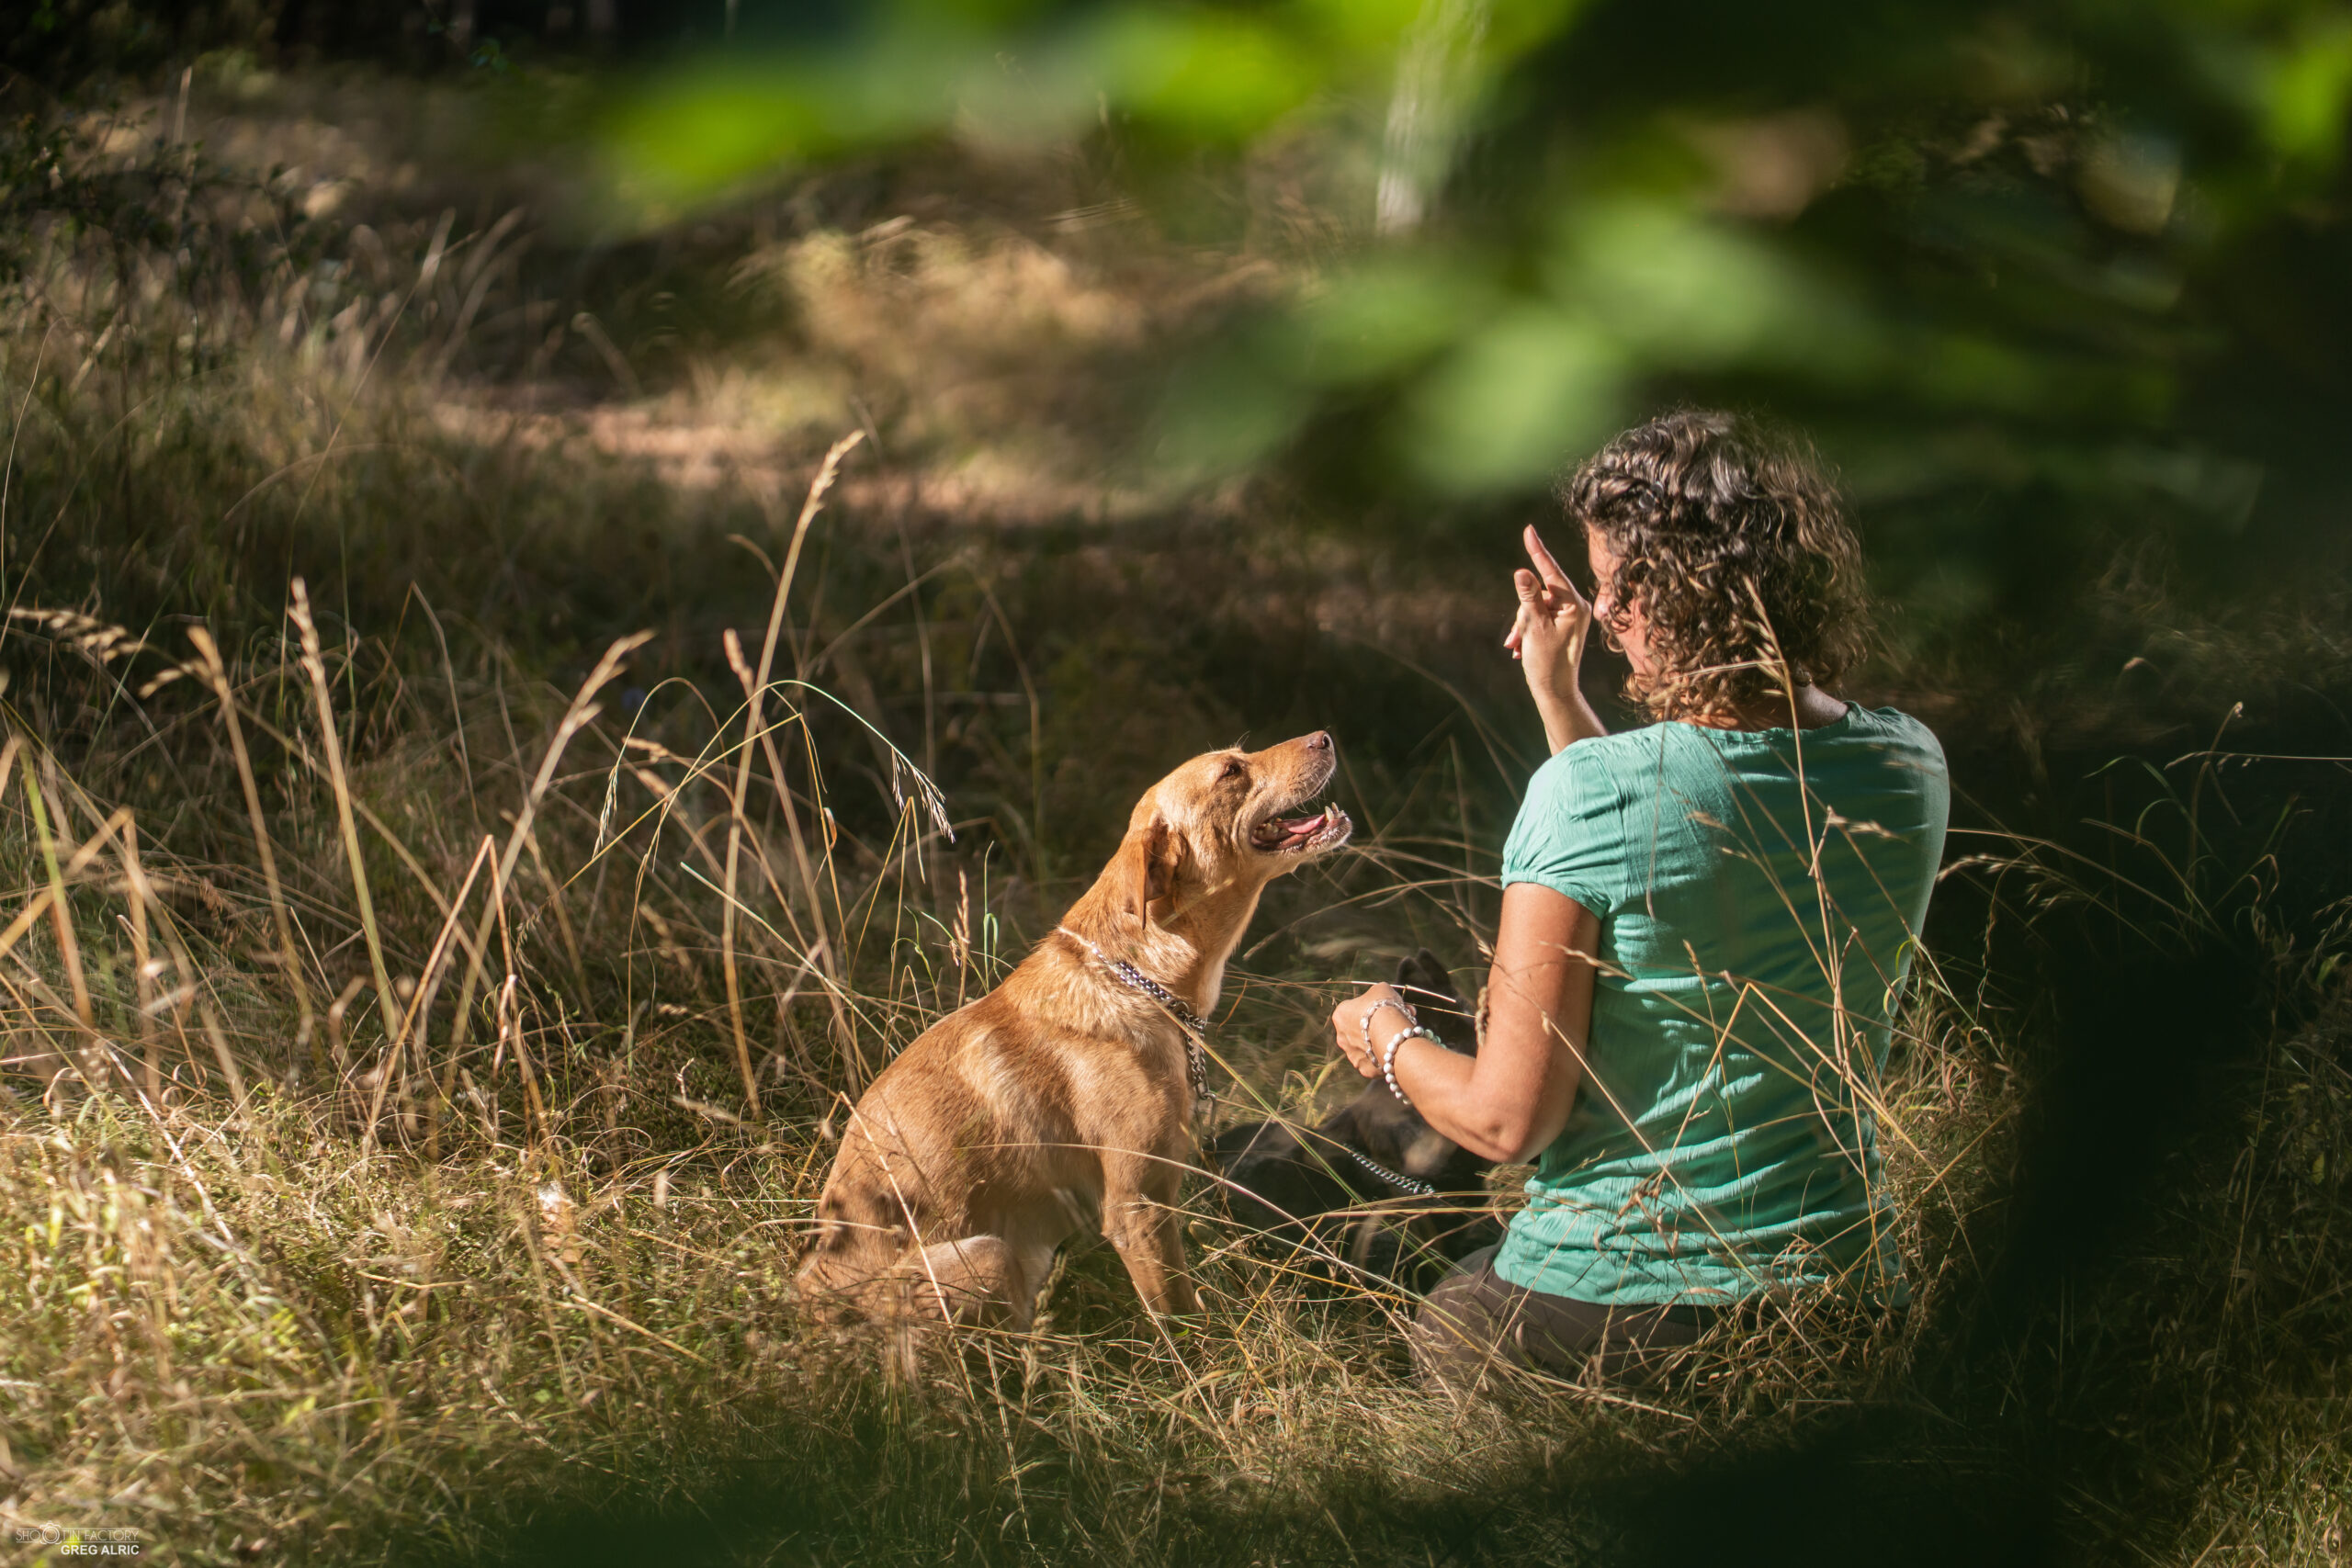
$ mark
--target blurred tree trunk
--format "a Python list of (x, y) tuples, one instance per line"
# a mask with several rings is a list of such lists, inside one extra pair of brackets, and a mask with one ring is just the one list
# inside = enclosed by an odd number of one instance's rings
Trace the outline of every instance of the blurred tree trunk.
[(1382, 234), (1410, 232), (1424, 221), (1450, 171), (1466, 107), (1474, 62), (1488, 24), (1491, 0), (1425, 0), (1400, 52), (1396, 84), (1387, 117), (1376, 199), (1375, 228)]
[(613, 41), (618, 30), (618, 16), (617, 0), (587, 0), (585, 10), (586, 29), (593, 40), (601, 45)]

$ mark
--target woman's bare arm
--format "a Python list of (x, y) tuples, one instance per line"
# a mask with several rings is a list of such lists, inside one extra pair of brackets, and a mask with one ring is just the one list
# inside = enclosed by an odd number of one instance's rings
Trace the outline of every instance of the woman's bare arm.
[[(1434, 1129), (1482, 1158), (1506, 1162), (1531, 1158), (1565, 1129), (1583, 1075), (1594, 991), (1593, 953), (1600, 934), (1598, 919), (1573, 900), (1541, 885), (1521, 883), (1506, 887), (1490, 978), (1488, 1025), (1477, 1055), (1436, 1046), (1419, 1037), (1404, 1041), (1394, 1059), (1396, 1079), (1417, 1109)], [(1333, 1017), (1337, 1043), (1365, 1077), (1380, 1077), (1380, 1049), (1407, 1026), (1403, 1015), (1381, 1002), (1399, 999), (1394, 988), (1378, 985), (1339, 1007)], [(1366, 1052), (1363, 1024), (1369, 1012), (1374, 1050)]]

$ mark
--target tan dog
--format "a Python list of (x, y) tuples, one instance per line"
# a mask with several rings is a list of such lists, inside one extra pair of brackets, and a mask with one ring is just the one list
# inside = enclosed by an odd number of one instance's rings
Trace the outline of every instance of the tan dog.
[(1200, 1016), (1216, 1006), (1225, 966), (1271, 880), (1347, 841), (1352, 823), (1334, 807), (1309, 808), (1336, 769), (1331, 738), (1322, 731), (1252, 753), (1216, 751), (1188, 761), (1144, 795), (1113, 862), (1061, 923), (997, 989), (934, 1023), (884, 1069), (854, 1107), (818, 1207), (818, 1231), (798, 1274), (803, 1297), (823, 1316), (923, 1317), (1027, 1327), (1057, 1249), (1072, 1235), (1097, 1227), (1117, 1248), (1146, 1307), (1154, 1314), (1197, 1311), (1172, 1203), (1193, 1156), (1189, 1038), (1176, 1013), (1109, 965), (1123, 959)]

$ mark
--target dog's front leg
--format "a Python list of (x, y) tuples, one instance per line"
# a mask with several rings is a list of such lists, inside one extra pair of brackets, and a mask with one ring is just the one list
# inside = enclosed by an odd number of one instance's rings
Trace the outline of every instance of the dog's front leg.
[(1157, 1315), (1198, 1314), (1200, 1303), (1187, 1272), (1182, 1235), (1175, 1203), (1179, 1167), (1171, 1161), (1107, 1154), (1104, 1160), (1103, 1233), (1119, 1253), (1147, 1310)]

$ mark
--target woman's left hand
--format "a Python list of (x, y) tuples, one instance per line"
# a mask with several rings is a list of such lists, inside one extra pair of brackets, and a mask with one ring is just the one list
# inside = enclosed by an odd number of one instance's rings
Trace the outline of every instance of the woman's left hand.
[(1382, 1075), (1378, 1057), (1366, 1048), (1366, 1018), (1376, 1011), (1383, 1015), (1371, 1032), (1375, 1041), (1384, 1043), (1389, 1035), (1414, 1021), (1409, 1008), (1400, 1013), (1396, 1010), (1407, 1008), (1401, 994), (1393, 986), (1376, 983), (1336, 1008), (1331, 1017), (1338, 1048), (1363, 1077), (1374, 1079)]

